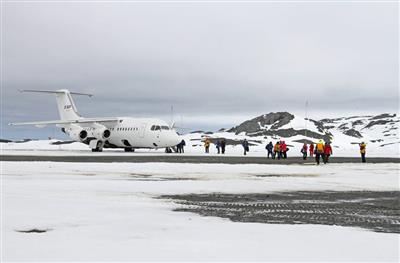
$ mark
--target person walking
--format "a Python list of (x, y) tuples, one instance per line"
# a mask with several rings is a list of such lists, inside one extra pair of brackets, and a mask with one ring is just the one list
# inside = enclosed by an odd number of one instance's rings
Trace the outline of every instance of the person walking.
[(323, 140), (319, 140), (319, 141), (316, 145), (316, 161), (319, 166), (320, 162), (320, 158), (322, 157), (323, 159), (324, 149), (324, 144)]
[(249, 144), (247, 140), (248, 139), (244, 139), (244, 142), (243, 140), (242, 145), (244, 149), (244, 155), (246, 155), (249, 150)]
[(365, 158), (366, 152), (366, 145), (363, 141), (361, 144), (359, 144), (360, 151), (362, 163), (366, 163), (366, 156)]
[(283, 159), (287, 159), (287, 153), (288, 149), (286, 144), (285, 141), (282, 141), (280, 145), (281, 155), (281, 156)]
[(220, 141), (221, 150), (222, 154), (225, 154), (225, 150), (226, 142), (224, 138)]
[(310, 143), (309, 148), (309, 156), (312, 157), (313, 157), (314, 153), (314, 144), (312, 143)]
[(310, 158), (311, 157), (313, 157), (314, 153), (314, 145), (312, 142), (309, 147)]
[(184, 153), (184, 147), (186, 144), (184, 140), (182, 138), (182, 141), (180, 143), (180, 153)]
[(180, 142), (176, 145), (176, 148), (178, 153), (182, 153), (182, 149), (181, 151), (182, 147), (182, 141)]
[(303, 155), (303, 160), (306, 160), (307, 159), (307, 155), (308, 147), (306, 143), (304, 143), (302, 149), (301, 148), (301, 152)]
[(270, 154), (272, 158), (273, 156), (273, 147), (274, 149), (272, 142), (268, 142), (270, 143), (266, 145), (267, 155), (268, 160), (270, 156)]
[(205, 149), (205, 153), (209, 153), (209, 151), (210, 143), (211, 143), (209, 138), (206, 138), (204, 144)]
[(329, 162), (329, 158), (331, 154), (332, 156), (333, 151), (332, 153), (332, 148), (329, 142), (328, 141), (325, 145), (324, 149), (324, 153), (323, 157), (324, 163), (325, 164)]
[(215, 144), (216, 144), (217, 152), (217, 154), (220, 154), (220, 147), (221, 145), (219, 140), (217, 140)]
[(281, 156), (280, 155), (280, 143), (278, 142), (277, 141), (274, 147), (274, 154), (273, 159), (277, 158), (279, 160)]

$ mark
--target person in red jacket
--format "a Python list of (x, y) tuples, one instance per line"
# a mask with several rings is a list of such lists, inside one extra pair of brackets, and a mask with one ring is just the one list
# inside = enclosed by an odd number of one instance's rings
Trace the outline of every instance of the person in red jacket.
[(314, 151), (314, 145), (312, 142), (309, 147), (310, 157), (313, 157)]
[(324, 153), (324, 164), (328, 163), (330, 155), (332, 155), (333, 151), (332, 153), (332, 148), (330, 144), (331, 143), (327, 143), (325, 144)]
[(286, 143), (283, 141), (282, 141), (280, 145), (280, 149), (282, 154), (282, 158), (285, 159), (287, 158), (287, 151), (288, 151)]
[(303, 148), (302, 146), (301, 152), (303, 155), (303, 160), (306, 160), (307, 158), (307, 153), (308, 147), (306, 143), (304, 143)]

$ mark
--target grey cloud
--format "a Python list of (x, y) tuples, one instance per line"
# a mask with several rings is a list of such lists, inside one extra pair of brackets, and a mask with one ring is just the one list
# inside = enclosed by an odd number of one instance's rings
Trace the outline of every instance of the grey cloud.
[[(306, 99), (312, 103), (314, 112), (340, 110), (347, 113), (358, 110), (394, 111), (398, 109), (399, 64), (398, 59), (398, 3), (390, 3), (207, 3), (56, 3), (4, 3), (3, 74), (3, 122), (12, 121), (58, 118), (53, 98), (21, 95), (16, 90), (27, 88), (54, 89), (64, 88), (97, 94), (93, 99), (76, 98), (80, 111), (90, 116), (128, 115), (169, 117), (170, 104), (182, 115), (198, 116), (199, 120), (207, 116), (223, 116), (246, 115), (250, 116), (278, 110), (301, 111)], [(205, 125), (203, 121), (197, 123), (193, 120), (191, 126)], [(208, 126), (219, 127), (222, 121)]]

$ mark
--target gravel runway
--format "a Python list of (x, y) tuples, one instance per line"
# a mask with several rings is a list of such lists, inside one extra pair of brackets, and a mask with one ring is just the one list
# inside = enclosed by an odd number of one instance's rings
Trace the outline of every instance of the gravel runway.
[[(102, 163), (121, 162), (138, 163), (155, 162), (178, 163), (213, 163), (236, 164), (315, 164), (314, 158), (309, 158), (305, 161), (300, 157), (290, 157), (286, 159), (274, 160), (265, 157), (237, 156), (218, 156), (188, 155), (184, 154), (180, 155), (176, 154), (154, 155), (138, 155), (130, 154), (125, 156), (121, 155), (102, 155), (102, 153), (98, 153), (91, 155), (67, 155), (63, 156), (41, 155), (0, 155), (0, 161), (41, 161), (64, 162), (97, 162)], [(360, 158), (352, 157), (330, 157), (330, 163), (359, 163), (361, 162)], [(367, 163), (400, 163), (400, 158), (367, 158)]]
[(338, 192), (334, 191), (320, 192), (300, 191), (302, 192), (287, 192), (268, 194), (220, 194), (216, 193), (210, 194), (166, 195), (160, 198), (171, 200), (180, 205), (175, 211), (191, 212), (206, 216), (213, 216), (227, 218), (235, 222), (250, 222), (274, 224), (310, 224), (333, 225), (364, 228), (375, 232), (394, 233), (400, 233), (400, 192), (396, 191), (358, 191)]

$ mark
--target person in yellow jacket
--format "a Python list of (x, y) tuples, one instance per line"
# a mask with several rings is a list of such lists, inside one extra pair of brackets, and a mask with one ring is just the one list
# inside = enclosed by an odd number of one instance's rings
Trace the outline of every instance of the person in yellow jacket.
[(366, 153), (366, 145), (363, 141), (360, 145), (359, 143), (361, 158), (363, 163), (367, 162), (366, 161), (365, 155)]
[(272, 159), (278, 158), (279, 159), (281, 158), (280, 151), (280, 143), (278, 142), (277, 141), (274, 147), (274, 151), (273, 154)]
[(320, 158), (322, 157), (324, 160), (324, 148), (325, 146), (323, 140), (319, 140), (319, 141), (316, 145), (315, 149), (316, 159), (317, 165), (321, 164), (320, 163)]
[(205, 149), (205, 153), (209, 153), (209, 149), (211, 142), (209, 138), (206, 138), (204, 144)]

